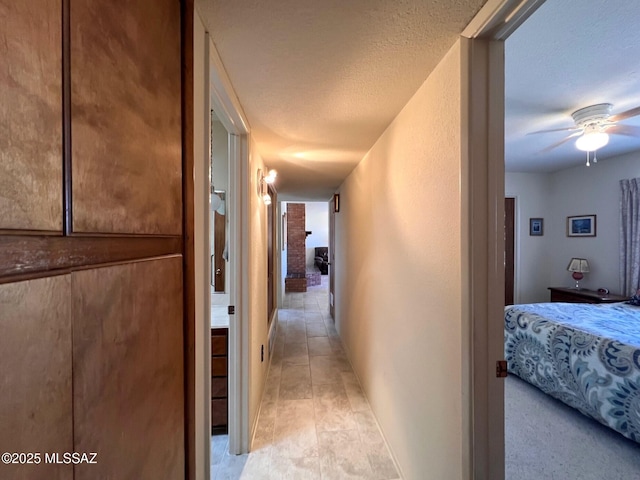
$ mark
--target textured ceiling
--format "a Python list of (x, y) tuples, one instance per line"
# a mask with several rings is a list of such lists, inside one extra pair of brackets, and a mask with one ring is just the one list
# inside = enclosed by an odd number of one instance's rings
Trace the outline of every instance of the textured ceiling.
[[(534, 131), (574, 126), (571, 113), (580, 108), (599, 103), (613, 103), (612, 113), (616, 114), (640, 105), (640, 3), (636, 0), (547, 0), (506, 42), (506, 80), (505, 147), (506, 167), (507, 171), (536, 172), (550, 172), (586, 163), (586, 154), (576, 149), (573, 139), (547, 153), (541, 151), (566, 137), (567, 131), (528, 135)], [(598, 161), (604, 161), (610, 157), (640, 149), (640, 138), (612, 135), (609, 144), (598, 151)], [(620, 122), (625, 125), (640, 125), (640, 116)]]
[[(206, 24), (244, 110), (260, 152), (268, 166), (280, 170), (277, 185), (281, 200), (326, 200), (369, 149), (420, 86), (485, 0), (273, 0), (197, 0), (196, 5)], [(564, 132), (527, 135), (533, 131), (573, 126), (572, 111), (596, 103), (613, 103), (613, 114), (640, 105), (640, 9), (638, 0), (548, 0), (506, 41), (506, 79), (505, 154), (507, 171), (551, 172), (584, 163), (585, 155), (570, 141), (548, 152), (541, 151), (565, 137)], [(599, 161), (640, 148), (640, 139), (615, 135), (598, 153)], [(627, 125), (640, 125), (639, 117), (622, 122)]]
[(196, 3), (245, 112), (265, 164), (279, 171), (277, 186), (281, 200), (327, 200), (413, 95), (486, 0), (326, 0), (198, 0)]

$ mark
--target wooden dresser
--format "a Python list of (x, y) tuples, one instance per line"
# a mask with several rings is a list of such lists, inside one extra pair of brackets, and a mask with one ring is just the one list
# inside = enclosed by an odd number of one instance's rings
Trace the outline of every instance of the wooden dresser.
[(596, 291), (585, 289), (568, 288), (560, 287), (549, 287), (550, 293), (550, 302), (556, 302), (579, 303), (611, 303), (620, 302), (628, 300), (628, 297), (612, 294), (603, 294)]
[(227, 360), (228, 358), (228, 328), (211, 328), (211, 424), (212, 434), (228, 433), (228, 396), (227, 392), (228, 380)]

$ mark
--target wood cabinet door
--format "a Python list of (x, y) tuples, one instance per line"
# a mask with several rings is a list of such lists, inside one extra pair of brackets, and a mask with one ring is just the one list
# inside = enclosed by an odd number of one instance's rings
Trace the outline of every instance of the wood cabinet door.
[(61, 51), (62, 35), (61, 0), (30, 0), (26, 1), (0, 0), (0, 131), (0, 230), (35, 230), (60, 232), (62, 228), (62, 55)]
[(182, 190), (180, 30), (180, 3), (175, 0), (100, 1), (86, 0), (71, 0), (71, 105), (73, 204), (73, 232), (179, 235), (182, 231), (181, 214)]
[(183, 374), (181, 257), (173, 257), (81, 271), (72, 274), (73, 308), (74, 445), (78, 452), (99, 452), (98, 465), (76, 465), (75, 480), (102, 478), (125, 479), (179, 479), (184, 474), (184, 378)]
[(0, 452), (38, 452), (42, 455), (40, 464), (0, 464), (0, 478), (19, 480), (69, 480), (73, 478), (73, 466), (45, 462), (44, 453), (62, 453), (73, 451), (72, 422), (72, 381), (70, 275), (57, 276), (5, 284), (0, 284), (0, 368), (2, 372), (0, 403)]
[[(195, 345), (193, 275), (193, 179), (181, 172), (193, 170), (193, 57), (193, 2), (189, 0), (36, 0), (0, 2), (0, 271), (0, 452), (97, 452), (97, 463), (76, 465), (40, 464), (41, 468), (0, 466), (0, 478), (57, 480), (159, 478), (181, 479), (194, 470), (193, 429), (194, 403), (194, 357), (184, 353)], [(191, 377), (185, 382), (185, 357)]]

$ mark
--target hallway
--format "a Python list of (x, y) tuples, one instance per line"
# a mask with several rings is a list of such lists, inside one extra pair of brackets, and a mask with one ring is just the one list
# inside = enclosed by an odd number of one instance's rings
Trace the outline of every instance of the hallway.
[(213, 436), (211, 446), (212, 465), (211, 479), (270, 479), (333, 480), (352, 479), (391, 480), (399, 477), (371, 410), (348, 361), (328, 310), (328, 277), (323, 276), (322, 286), (309, 287), (307, 292), (286, 294), (283, 308), (279, 312), (279, 327), (270, 368), (261, 405), (257, 429), (250, 455), (230, 456), (227, 452), (227, 436)]

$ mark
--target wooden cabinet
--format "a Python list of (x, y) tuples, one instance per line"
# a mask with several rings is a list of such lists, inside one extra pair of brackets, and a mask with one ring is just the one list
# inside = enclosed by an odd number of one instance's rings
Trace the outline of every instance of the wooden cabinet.
[(184, 351), (193, 351), (195, 341), (193, 271), (193, 179), (181, 174), (193, 170), (193, 1), (153, 0), (98, 2), (91, 0), (0, 0), (0, 345), (1, 390), (0, 401), (0, 452), (36, 452), (61, 455), (65, 452), (97, 452), (97, 464), (0, 465), (0, 478), (42, 480), (185, 478), (185, 471), (195, 471), (193, 450), (195, 406), (194, 359)]
[[(181, 258), (169, 257), (72, 272), (73, 324), (73, 362), (74, 448), (80, 452), (98, 452), (98, 464), (79, 464), (74, 467), (74, 480), (106, 478), (120, 479), (181, 478), (184, 471), (184, 398), (182, 301)], [(122, 458), (123, 452), (130, 456), (128, 462)]]
[[(2, 394), (0, 400), (0, 452), (61, 452), (74, 451), (72, 420), (72, 367), (71, 280), (70, 275), (56, 276), (0, 285), (0, 363), (2, 370)], [(46, 463), (43, 459), (41, 464), (18, 464), (0, 465), (0, 477), (4, 479), (69, 480), (73, 479), (73, 465)]]
[(62, 52), (60, 48), (62, 37), (61, 0), (36, 0), (22, 1), (0, 0), (0, 15), (2, 22), (0, 33), (0, 149), (0, 230), (35, 230), (47, 232), (62, 232), (63, 201), (61, 197), (62, 185)]
[(228, 415), (228, 328), (211, 328), (211, 423), (212, 433), (227, 433)]
[(549, 287), (550, 293), (550, 301), (553, 302), (580, 303), (592, 303), (596, 304), (601, 303), (612, 303), (625, 301), (629, 299), (623, 296), (612, 294), (603, 294), (596, 291), (585, 289), (568, 288), (560, 287)]
[(174, 0), (138, 0), (134, 2), (96, 2), (85, 0), (73, 0), (70, 4), (72, 22), (70, 62), (72, 127), (73, 232), (85, 232), (180, 235), (182, 229), (181, 202), (181, 86), (180, 53), (180, 4)]

